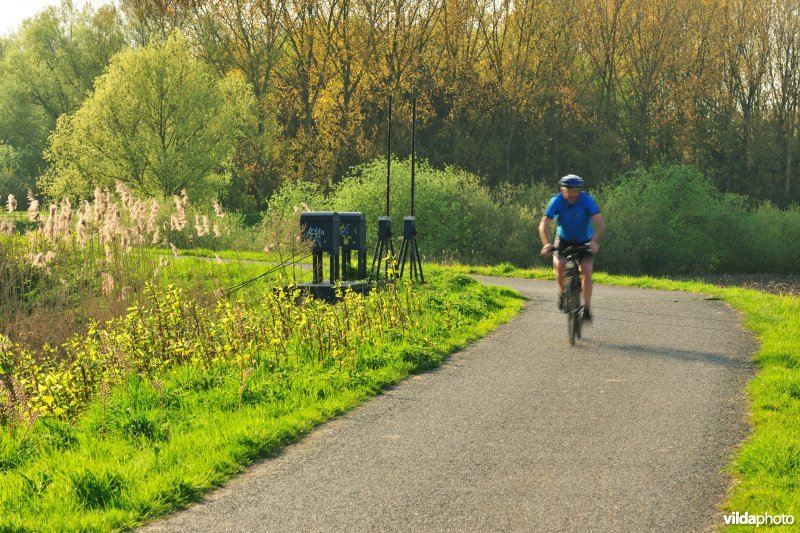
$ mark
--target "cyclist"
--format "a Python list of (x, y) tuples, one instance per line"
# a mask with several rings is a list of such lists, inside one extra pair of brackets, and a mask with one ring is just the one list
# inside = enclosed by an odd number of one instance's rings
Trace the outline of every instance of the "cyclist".
[[(559, 179), (560, 192), (551, 199), (538, 227), (542, 244), (541, 255), (546, 256), (558, 251), (562, 251), (571, 246), (589, 244), (589, 250), (581, 253), (579, 257), (583, 281), (582, 289), (584, 302), (583, 320), (592, 321), (590, 309), (593, 285), (592, 280), (593, 254), (599, 252), (598, 240), (604, 229), (603, 219), (595, 200), (588, 194), (582, 191), (584, 180), (578, 176), (570, 174)], [(553, 257), (553, 263), (559, 289), (558, 308), (563, 309), (565, 285), (564, 287), (565, 263), (561, 258), (559, 253), (555, 253)], [(557, 233), (554, 245), (550, 241), (550, 225), (555, 220), (557, 224)]]

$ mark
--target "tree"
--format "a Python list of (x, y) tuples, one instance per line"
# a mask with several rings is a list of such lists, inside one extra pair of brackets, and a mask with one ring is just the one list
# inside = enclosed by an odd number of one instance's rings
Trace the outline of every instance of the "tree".
[(765, 84), (771, 59), (770, 28), (772, 21), (772, 3), (753, 0), (730, 0), (724, 3), (722, 26), (722, 44), (723, 68), (721, 75), (723, 88), (722, 103), (724, 110), (722, 133), (727, 138), (723, 150), (725, 161), (725, 172), (724, 191), (745, 192), (745, 179), (753, 186), (752, 174), (754, 153), (753, 146), (753, 133), (763, 110)]
[(93, 11), (87, 6), (80, 10), (76, 9), (71, 1), (65, 0), (60, 7), (49, 7), (24, 22), (20, 31), (4, 42), (4, 52), (0, 58), (0, 141), (12, 146), (19, 157), (20, 171), (18, 175), (26, 180), (20, 187), (28, 187), (30, 178), (39, 175), (44, 168), (43, 152), (48, 136), (53, 129), (59, 116), (76, 111), (90, 91), (94, 78), (103, 72), (111, 57), (124, 46), (121, 22), (117, 12), (111, 5)]
[(275, 106), (270, 105), (276, 91), (274, 79), (275, 72), (284, 55), (284, 46), (287, 36), (281, 25), (285, 0), (217, 0), (212, 2), (194, 2), (195, 18), (191, 25), (193, 34), (200, 47), (200, 55), (210, 65), (214, 66), (221, 75), (233, 71), (239, 72), (247, 80), (256, 99), (257, 132), (255, 136), (244, 140), (236, 155), (237, 163), (235, 172), (241, 176), (246, 193), (252, 197), (257, 205), (262, 205), (276, 185), (274, 176), (270, 176), (269, 168), (273, 153), (276, 130)]
[(21, 208), (23, 204), (27, 188), (32, 187), (31, 178), (25, 175), (22, 166), (22, 159), (17, 151), (11, 146), (6, 144), (0, 143), (0, 198), (4, 207), (6, 198), (8, 194), (13, 194), (18, 201)]
[(194, 0), (120, 0), (120, 7), (125, 16), (127, 32), (133, 41), (141, 46), (146, 46), (153, 38), (165, 41), (173, 31), (185, 31), (192, 15), (191, 7), (196, 4), (206, 2), (198, 2)]
[(770, 91), (779, 138), (782, 142), (784, 164), (783, 183), (773, 194), (774, 199), (789, 195), (792, 187), (793, 160), (795, 156), (798, 109), (800, 105), (800, 10), (796, 2), (785, 0), (777, 0), (776, 7), (775, 23), (772, 34), (774, 59), (770, 64)]
[(651, 143), (651, 137), (656, 119), (669, 123), (670, 118), (665, 111), (669, 106), (677, 77), (676, 63), (686, 31), (679, 31), (687, 26), (685, 6), (674, 0), (663, 1), (634, 0), (631, 21), (631, 38), (623, 56), (625, 60), (621, 75), (626, 89), (619, 92), (624, 104), (628, 128), (627, 136), (630, 150), (636, 161), (647, 162), (653, 158)]
[(53, 164), (41, 187), (52, 196), (67, 195), (87, 196), (95, 186), (108, 186), (118, 179), (141, 193), (172, 195), (185, 188), (195, 196), (208, 197), (218, 195), (226, 184), (221, 175), (236, 139), (255, 127), (253, 113), (255, 102), (244, 80), (237, 76), (230, 76), (219, 81), (207, 65), (192, 58), (186, 40), (179, 34), (173, 34), (163, 43), (155, 41), (143, 49), (124, 51), (114, 58), (107, 72), (97, 80), (96, 90), (75, 114), (62, 117), (50, 141), (48, 157)]

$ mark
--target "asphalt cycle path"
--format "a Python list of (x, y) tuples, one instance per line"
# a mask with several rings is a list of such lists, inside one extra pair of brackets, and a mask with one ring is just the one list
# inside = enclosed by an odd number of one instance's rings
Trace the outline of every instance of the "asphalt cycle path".
[(409, 379), (345, 415), (323, 425), (275, 457), (264, 460), (187, 509), (147, 526), (146, 531), (701, 531), (724, 525), (719, 509), (732, 480), (724, 471), (736, 447), (748, 434), (745, 385), (755, 372), (750, 358), (758, 346), (741, 326), (738, 314), (723, 303), (695, 294), (596, 285), (593, 306), (595, 319), (575, 346), (568, 345), (565, 316), (556, 309), (554, 282), (478, 277), (479, 281), (515, 288), (527, 298), (519, 315), (430, 372)]

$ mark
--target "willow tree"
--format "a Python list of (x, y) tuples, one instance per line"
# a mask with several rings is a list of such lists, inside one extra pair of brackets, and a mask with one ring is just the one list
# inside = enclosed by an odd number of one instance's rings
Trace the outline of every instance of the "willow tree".
[(59, 7), (50, 6), (23, 22), (19, 31), (5, 39), (0, 54), (0, 142), (9, 145), (18, 156), (20, 168), (10, 187), (16, 192), (34, 187), (34, 179), (44, 168), (43, 151), (59, 116), (77, 110), (91, 89), (93, 81), (106, 67), (111, 57), (125, 46), (121, 20), (113, 6), (104, 6), (94, 12), (89, 5), (77, 10), (72, 1), (64, 0)]
[(244, 80), (236, 76), (219, 79), (206, 64), (193, 58), (184, 39), (177, 33), (162, 42), (154, 41), (145, 48), (127, 50), (114, 57), (106, 74), (97, 79), (95, 91), (73, 115), (61, 117), (51, 139), (47, 157), (54, 164), (40, 185), (50, 195), (87, 196), (94, 187), (110, 185), (119, 180), (141, 193), (172, 195), (185, 188), (197, 196), (216, 195), (226, 185), (223, 171), (237, 140), (254, 127), (254, 100)]

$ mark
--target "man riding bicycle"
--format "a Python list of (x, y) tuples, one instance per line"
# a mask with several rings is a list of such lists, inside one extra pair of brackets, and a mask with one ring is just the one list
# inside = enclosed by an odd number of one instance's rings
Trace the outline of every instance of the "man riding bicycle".
[[(540, 253), (544, 257), (554, 252), (561, 252), (572, 246), (589, 245), (589, 250), (579, 253), (580, 267), (583, 277), (582, 289), (584, 303), (583, 318), (586, 322), (592, 320), (590, 309), (593, 285), (592, 280), (593, 255), (600, 250), (597, 241), (604, 229), (603, 218), (595, 201), (590, 195), (582, 191), (584, 180), (578, 176), (570, 174), (559, 179), (560, 192), (551, 199), (539, 226), (539, 233), (543, 246)], [(564, 280), (566, 262), (560, 257), (560, 253), (554, 253), (552, 259), (560, 292), (558, 300), (558, 308), (563, 309), (565, 285)], [(554, 245), (550, 241), (550, 225), (555, 220), (557, 224), (557, 233)]]

